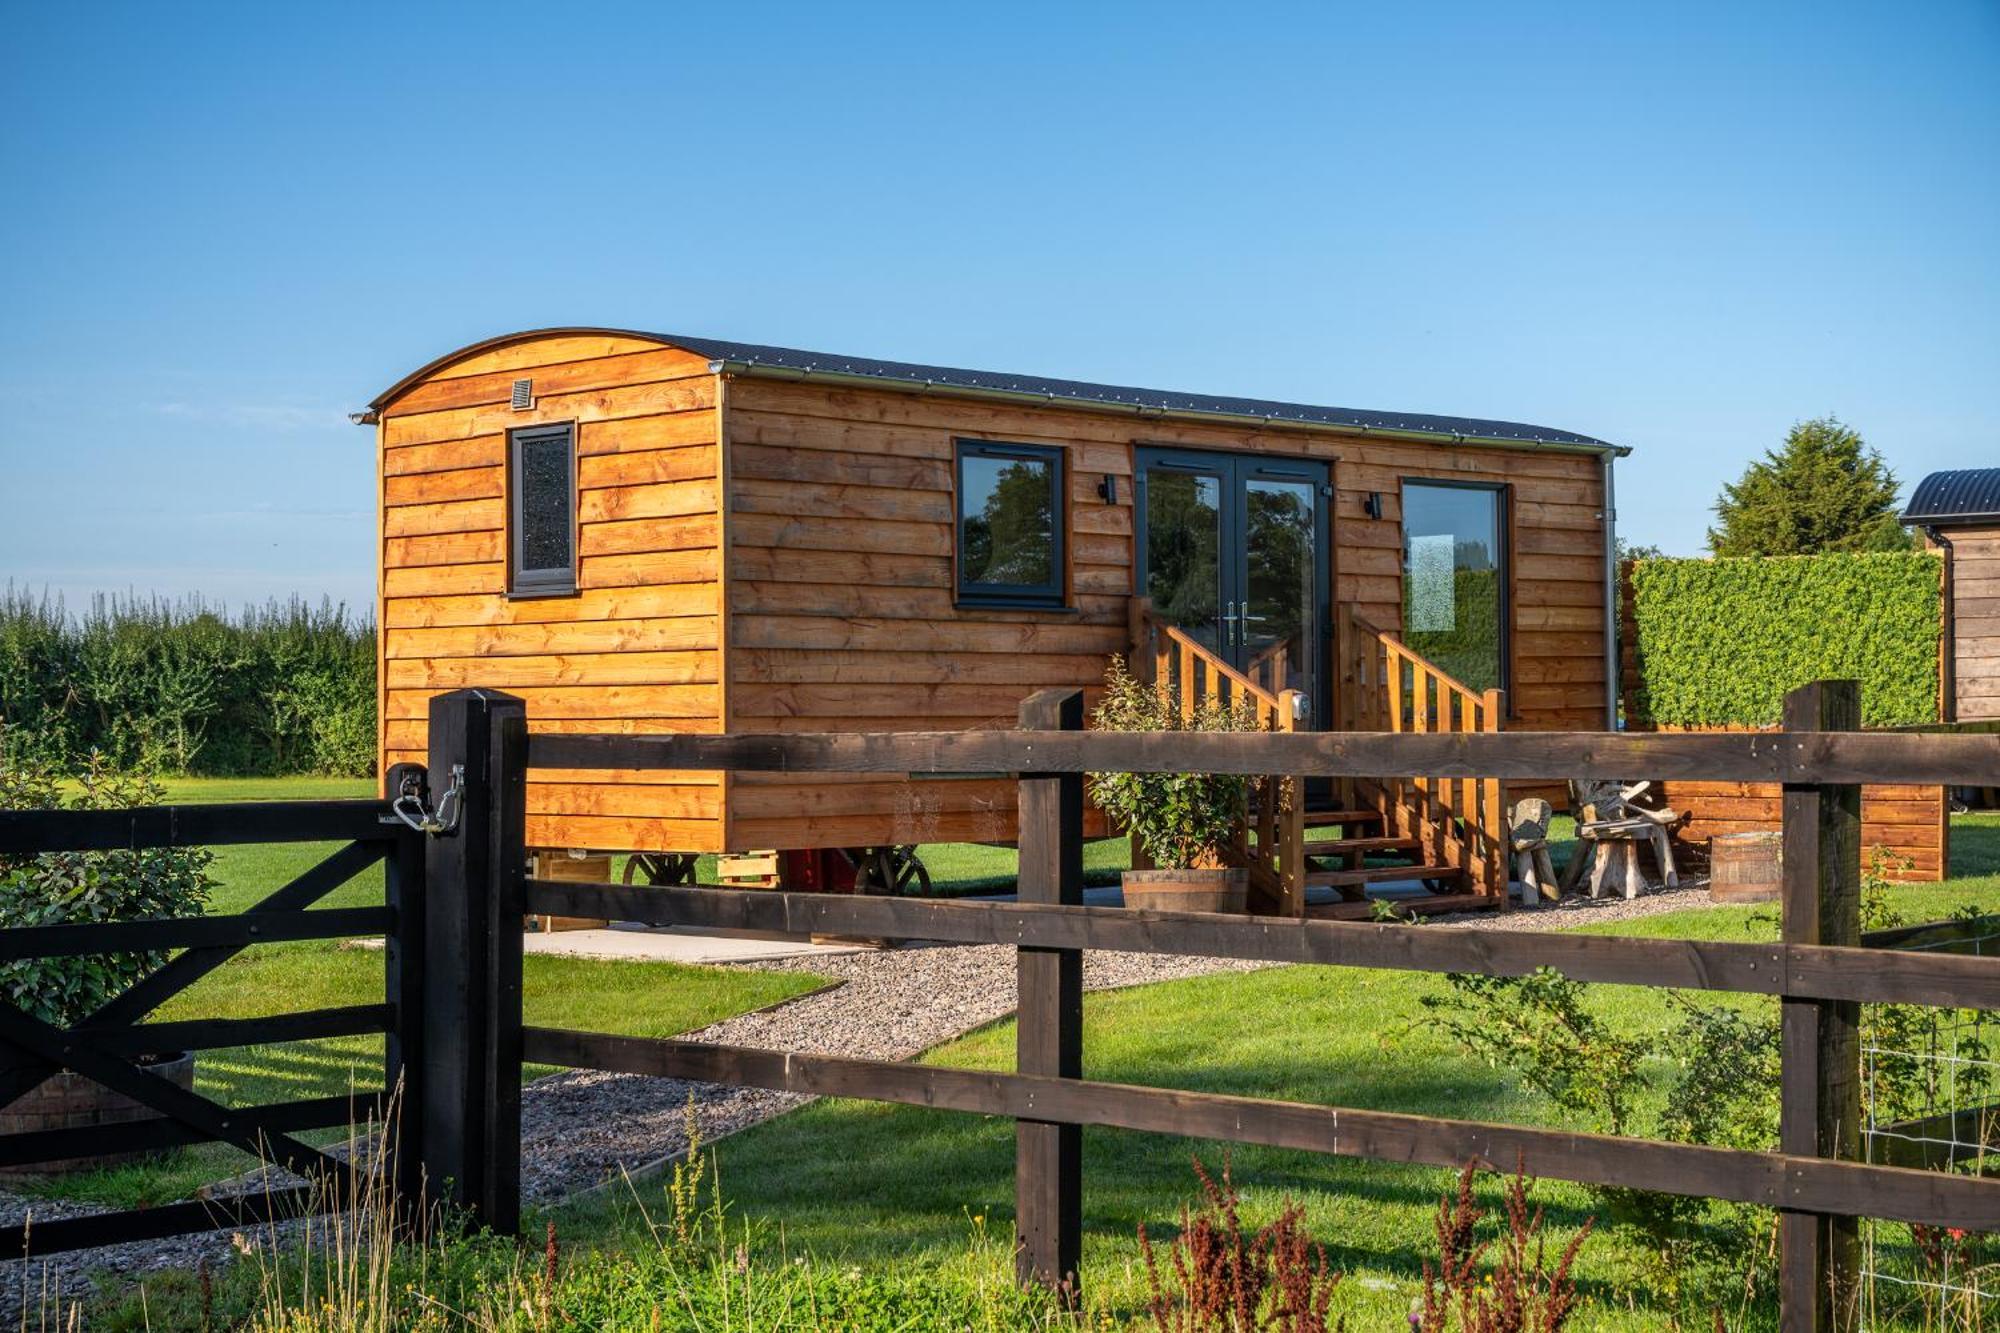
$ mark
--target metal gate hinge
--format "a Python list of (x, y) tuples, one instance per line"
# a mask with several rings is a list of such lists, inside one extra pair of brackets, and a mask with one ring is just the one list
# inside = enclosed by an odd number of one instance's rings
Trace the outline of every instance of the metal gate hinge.
[(415, 774), (406, 775), (399, 792), (391, 802), (390, 811), (411, 829), (433, 837), (446, 835), (455, 831), (462, 811), (465, 769), (461, 763), (450, 766), (446, 789), (433, 807), (427, 810), (424, 803), (421, 779)]

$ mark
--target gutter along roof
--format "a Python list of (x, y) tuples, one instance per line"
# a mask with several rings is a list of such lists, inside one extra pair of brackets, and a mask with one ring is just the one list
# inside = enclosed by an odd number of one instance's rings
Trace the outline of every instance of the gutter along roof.
[(476, 343), (426, 365), (381, 394), (364, 417), (371, 420), (400, 393), (444, 365), (485, 349), (535, 337), (599, 333), (647, 339), (709, 357), (712, 371), (745, 376), (834, 383), (1039, 404), (1053, 404), (1155, 417), (1229, 421), (1244, 424), (1325, 429), (1452, 443), (1535, 448), (1625, 456), (1629, 448), (1571, 432), (1509, 421), (1431, 414), (1350, 409), (1244, 397), (1208, 395), (856, 357), (716, 339), (599, 328), (556, 328), (513, 334)]

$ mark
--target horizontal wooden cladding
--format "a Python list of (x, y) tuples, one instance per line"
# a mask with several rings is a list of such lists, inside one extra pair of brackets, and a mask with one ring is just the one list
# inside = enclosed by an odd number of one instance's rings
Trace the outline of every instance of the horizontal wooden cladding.
[(736, 545), (728, 552), (727, 567), (732, 580), (812, 582), (838, 582), (884, 588), (911, 587), (950, 588), (952, 584), (952, 561), (946, 556), (912, 556), (790, 549)]
[(850, 778), (822, 775), (816, 778), (762, 775), (767, 780), (753, 783), (749, 774), (730, 786), (731, 815), (742, 818), (818, 817), (875, 814), (918, 816), (951, 812), (1006, 812), (1011, 819), (1018, 784), (1009, 779), (855, 781)]
[[(760, 410), (732, 397), (729, 414), (731, 448), (745, 445), (909, 459), (951, 461), (956, 437), (978, 437), (991, 417), (972, 404), (956, 403), (930, 413), (926, 428), (891, 429), (865, 415), (850, 419), (795, 411), (792, 403), (776, 405), (777, 410)], [(1015, 418), (1006, 438), (1018, 442), (1043, 443), (1064, 449), (1070, 471), (1128, 476), (1132, 469), (1129, 443), (1123, 439), (1087, 440), (1072, 435), (1062, 421)], [(819, 390), (803, 390), (805, 406)], [(895, 395), (867, 394), (871, 398), (887, 398)]]
[(436, 370), (428, 379), (451, 378), (522, 369), (652, 350), (663, 345), (655, 339), (618, 334), (589, 333), (585, 334), (530, 336), (455, 360)]
[(1146, 911), (1128, 908), (1047, 905), (1001, 901), (929, 900), (780, 893), (748, 895), (713, 889), (624, 890), (616, 886), (530, 881), (529, 909), (648, 922), (803, 934), (834, 932), (963, 943), (1201, 955), (1288, 964), (1521, 977), (1547, 967), (1577, 981), (1834, 1000), (1991, 1008), (2000, 1003), (2000, 963), (1992, 958), (1862, 947), (1637, 937), (1472, 928), (1441, 930), (1403, 925)]
[(860, 452), (805, 450), (789, 447), (749, 444), (731, 440), (731, 462), (734, 475), (740, 480), (897, 488), (927, 492), (949, 493), (952, 488), (951, 463), (943, 458), (911, 458)]
[[(712, 583), (650, 587), (625, 587), (586, 591), (573, 596), (508, 601), (487, 596), (444, 596), (389, 599), (385, 608), (384, 623), (391, 628), (471, 626), (509, 626), (533, 624), (632, 622), (653, 619), (716, 616), (720, 610), (719, 592)], [(691, 646), (677, 643), (655, 645), (660, 647)]]
[(551, 622), (427, 629), (397, 627), (384, 632), (384, 654), (393, 675), (398, 659), (457, 659), (501, 665), (509, 658), (554, 655), (643, 655), (719, 647), (719, 619), (711, 615), (655, 619)]
[(993, 719), (1013, 719), (1020, 702), (1040, 686), (1014, 685), (902, 684), (772, 684), (739, 681), (730, 687), (731, 716), (742, 719), (840, 716), (897, 719), (951, 715)]
[(644, 350), (629, 350), (617, 354), (541, 365), (531, 369), (516, 368), (432, 378), (414, 386), (383, 409), (383, 416), (402, 416), (509, 403), (516, 378), (529, 377), (538, 406), (544, 400), (602, 388), (709, 375), (707, 359), (676, 348), (655, 347)]
[[(1932, 881), (1943, 877), (1948, 859), (1947, 813), (1942, 786), (1863, 785), (1861, 843), (1865, 863), (1880, 849), (1892, 859), (1883, 869), (1890, 879)], [(1701, 845), (1713, 837), (1750, 832), (1776, 832), (1782, 827), (1782, 788), (1771, 783), (1677, 781), (1660, 783), (1660, 798), (1673, 809), (1687, 813), (1688, 820), (1672, 832), (1676, 840)]]
[[(712, 512), (688, 516), (591, 523), (580, 529), (578, 548), (581, 557), (708, 549), (718, 545), (719, 520)], [(489, 562), (505, 559), (504, 536), (498, 529), (411, 537), (391, 537), (384, 543), (387, 567)]]
[[(582, 557), (577, 577), (581, 588), (648, 587), (685, 583), (698, 584), (715, 582), (719, 574), (720, 556), (712, 548)], [(503, 560), (477, 563), (395, 567), (383, 570), (382, 593), (386, 599), (479, 595), (496, 596), (506, 593), (506, 570)]]
[[(714, 450), (698, 446), (580, 459), (578, 517), (585, 524), (593, 520), (718, 512), (718, 491), (713, 472)], [(415, 505), (436, 505), (480, 499), (498, 500), (504, 493), (505, 471), (500, 465), (388, 477), (384, 481), (384, 503), (391, 509)]]
[(804, 519), (781, 515), (737, 513), (731, 518), (731, 541), (735, 547), (770, 547), (797, 550), (819, 550), (846, 553), (854, 552), (947, 558), (952, 554), (952, 532), (948, 525), (862, 519)]
[[(712, 459), (717, 436), (715, 413), (707, 408), (693, 411), (585, 424), (578, 429), (577, 453), (587, 459), (661, 452), (689, 455), (708, 453), (712, 458), (706, 471), (689, 471), (686, 475), (715, 475)], [(387, 476), (407, 476), (505, 465), (505, 434), (498, 432), (469, 439), (385, 449), (382, 469)], [(684, 458), (681, 466), (693, 468)]]
[(743, 478), (739, 471), (730, 489), (730, 505), (734, 513), (872, 521), (893, 521), (948, 525), (954, 520), (948, 493), (860, 484), (831, 483), (808, 485)]
[[(1237, 424), (1144, 419), (1063, 405), (1008, 405), (883, 389), (843, 388), (753, 379), (731, 379), (731, 438), (756, 443), (861, 451), (860, 440), (886, 439), (898, 455), (948, 457), (951, 437), (997, 433), (996, 438), (1060, 444), (1079, 450), (1108, 444), (1110, 451), (1073, 456), (1076, 468), (1118, 474), (1130, 471), (1129, 445), (1134, 442), (1291, 455), (1337, 455), (1343, 464), (1342, 486), (1390, 492), (1415, 459), (1431, 457), (1429, 471), (1464, 479), (1504, 481), (1526, 477), (1565, 479), (1586, 486), (1598, 485), (1599, 461), (1595, 455), (1569, 455), (1549, 451), (1371, 439), (1365, 435), (1296, 428), (1259, 429)], [(736, 429), (739, 417), (748, 434)]]
[[(1122, 628), (1072, 623), (1066, 619), (1035, 622), (984, 622), (969, 615), (965, 620), (931, 623), (852, 617), (755, 615), (732, 617), (731, 647), (793, 650), (856, 649), (895, 654), (1022, 653), (1102, 656), (1125, 649), (1127, 640)], [(1101, 677), (1103, 664), (1100, 660), (1097, 675)]]
[[(1050, 618), (1047, 611), (959, 610), (949, 589), (900, 587), (883, 588), (841, 583), (786, 582), (740, 579), (730, 586), (731, 610), (739, 615), (762, 614), (862, 618), (878, 620), (945, 620), (966, 615), (987, 622), (1047, 624)], [(1084, 595), (1071, 599), (1079, 622), (1125, 625), (1129, 598), (1121, 595)]]
[(713, 377), (702, 375), (538, 398), (533, 412), (515, 412), (505, 402), (486, 406), (385, 417), (382, 428), (385, 448), (471, 438), (544, 422), (578, 421), (582, 423), (687, 412), (715, 406), (717, 386)]
[(736, 649), (731, 656), (731, 677), (737, 682), (881, 683), (969, 683), (1030, 685), (1039, 688), (1052, 683), (1096, 684), (1106, 671), (1102, 654), (1070, 655), (1036, 652), (971, 652), (928, 654), (867, 651), (761, 649)]
[[(579, 734), (626, 737), (670, 733), (721, 733), (721, 720), (717, 713), (695, 717), (675, 718), (576, 718), (544, 717), (530, 720), (530, 735), (562, 736)], [(384, 718), (381, 727), (384, 751), (390, 762), (426, 762), (428, 739), (427, 718)], [(652, 769), (680, 781), (682, 776), (672, 769)], [(617, 781), (638, 781), (627, 773)], [(708, 776), (720, 778), (712, 769)], [(614, 769), (610, 773), (626, 772)]]
[[(680, 685), (647, 685), (565, 686), (517, 686), (508, 691), (524, 699), (530, 719), (586, 719), (711, 718), (719, 715), (719, 688), (712, 684)], [(427, 717), (429, 697), (440, 690), (390, 688), (386, 693), (384, 717), (395, 720), (415, 720)]]
[[(1642, 772), (1662, 781), (1680, 778), (1805, 783), (1974, 784), (2000, 770), (2000, 736), (1863, 733), (1568, 734), (1540, 733), (1332, 733), (1238, 734), (991, 731), (858, 734), (530, 738), (530, 763), (566, 767), (662, 767), (754, 771), (901, 773), (1154, 771), (1355, 776), (1422, 774), (1443, 778), (1491, 776), (1508, 779), (1624, 778)], [(864, 697), (869, 687), (749, 687), (745, 690), (824, 690)], [(944, 686), (933, 689), (977, 694), (990, 687)], [(884, 692), (890, 699), (910, 692), (892, 686)]]
[(1017, 834), (1012, 806), (998, 811), (935, 810), (843, 816), (785, 816), (769, 818), (745, 818), (732, 811), (728, 826), (729, 850), (773, 849), (786, 850), (828, 847), (864, 847), (896, 844), (977, 843), (1012, 842)]
[(715, 782), (690, 784), (592, 783), (535, 781), (527, 785), (527, 807), (529, 815), (549, 815), (691, 820), (714, 820), (722, 818), (723, 787)]
[(622, 852), (717, 852), (723, 850), (723, 820), (682, 820), (645, 817), (544, 815), (530, 814), (526, 822), (527, 846)]
[(622, 651), (544, 655), (390, 658), (384, 678), (389, 689), (483, 687), (511, 690), (520, 686), (715, 683), (719, 678), (719, 653), (715, 651)]

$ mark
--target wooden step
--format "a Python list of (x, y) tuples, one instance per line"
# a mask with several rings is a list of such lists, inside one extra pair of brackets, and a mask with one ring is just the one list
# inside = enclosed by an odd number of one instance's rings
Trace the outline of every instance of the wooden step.
[(1319, 857), (1356, 853), (1372, 853), (1413, 850), (1420, 846), (1419, 840), (1413, 837), (1383, 836), (1315, 840), (1309, 839), (1302, 844), (1304, 856)]
[(1380, 825), (1383, 821), (1383, 814), (1379, 811), (1368, 809), (1342, 809), (1331, 807), (1317, 807), (1309, 803), (1302, 812), (1309, 823), (1328, 824)]
[(1454, 865), (1417, 864), (1306, 872), (1304, 879), (1307, 887), (1338, 887), (1403, 880), (1464, 879), (1467, 872)]

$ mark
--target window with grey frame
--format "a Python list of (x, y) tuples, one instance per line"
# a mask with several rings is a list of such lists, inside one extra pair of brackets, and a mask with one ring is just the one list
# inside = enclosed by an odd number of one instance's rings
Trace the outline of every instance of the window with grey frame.
[(1406, 477), (1401, 492), (1403, 538), (1403, 637), (1410, 647), (1474, 690), (1510, 689), (1511, 604), (1509, 585), (1510, 538), (1508, 519), (1508, 489), (1505, 485)]
[(572, 594), (577, 588), (575, 438), (575, 423), (517, 428), (509, 432), (508, 522), (509, 594), (520, 596)]
[(959, 439), (956, 454), (956, 510), (957, 602), (967, 605), (1061, 608), (1064, 604), (1063, 497), (1063, 451), (1058, 447)]

